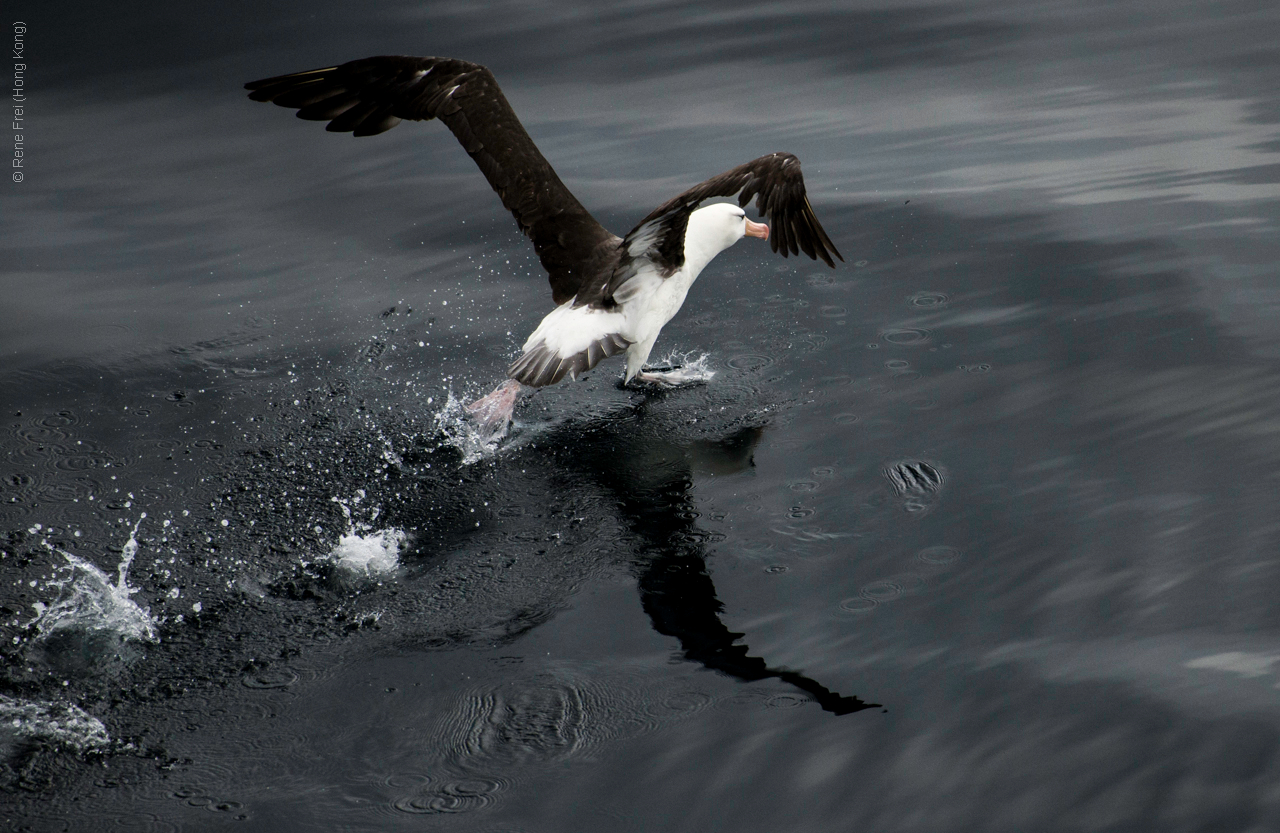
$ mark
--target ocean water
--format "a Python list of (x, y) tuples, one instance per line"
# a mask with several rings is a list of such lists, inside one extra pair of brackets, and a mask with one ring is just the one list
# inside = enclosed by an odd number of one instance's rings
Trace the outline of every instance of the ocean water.
[[(1280, 459), (1280, 63), (1274, 45), (1280, 11), (1266, 3), (639, 3), (621, 5), (406, 3), (113, 8), (85, 3), (19, 7), (24, 164), (0, 191), (0, 828), (33, 831), (754, 831), (1262, 831), (1280, 828), (1280, 524), (1275, 507)], [(836, 270), (744, 240), (711, 263), (654, 352), (699, 362), (704, 382), (664, 393), (622, 389), (618, 359), (524, 401), (510, 437), (489, 448), (460, 422), (458, 403), (491, 389), (552, 302), (540, 264), (466, 154), (439, 123), (411, 124), (359, 141), (246, 98), (245, 81), (380, 54), (449, 55), (489, 65), (539, 146), (577, 197), (617, 234), (686, 186), (772, 150), (801, 158), (812, 205), (845, 259)]]

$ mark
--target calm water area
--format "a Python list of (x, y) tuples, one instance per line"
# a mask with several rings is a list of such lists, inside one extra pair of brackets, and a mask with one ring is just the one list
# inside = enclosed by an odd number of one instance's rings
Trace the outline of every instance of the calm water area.
[[(1262, 2), (927, 2), (317, 3), (20, 4), (9, 15), (23, 75), (23, 168), (6, 168), (0, 206), (0, 829), (19, 831), (1161, 831), (1280, 830), (1280, 5)], [(620, 387), (620, 359), (528, 398), (496, 453), (471, 445), (457, 404), (492, 388), (552, 303), (544, 271), (472, 161), (438, 121), (357, 140), (245, 97), (244, 82), (378, 54), (447, 55), (487, 64), (558, 175), (607, 228), (622, 235), (655, 206), (701, 180), (773, 150), (800, 157), (813, 208), (845, 259), (835, 270), (745, 239), (707, 267), (653, 353), (715, 370), (708, 383), (661, 393)]]

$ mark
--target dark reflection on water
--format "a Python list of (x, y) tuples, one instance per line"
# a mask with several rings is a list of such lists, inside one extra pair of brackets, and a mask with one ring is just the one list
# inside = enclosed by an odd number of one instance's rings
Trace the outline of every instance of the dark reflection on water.
[[(0, 345), (0, 816), (17, 829), (422, 829), (722, 830), (1264, 830), (1280, 828), (1280, 620), (1274, 490), (1279, 449), (1280, 77), (1274, 3), (1176, 5), (1143, 2), (848, 4), (414, 4), (109, 8), (76, 2), (29, 21), (32, 136), (25, 182), (5, 181)], [(244, 80), (379, 53), (450, 54), (490, 64), (542, 149), (580, 199), (619, 233), (680, 188), (766, 151), (791, 150), (803, 160), (812, 203), (849, 262), (834, 272), (741, 243), (712, 264), (659, 346), (711, 353), (708, 385), (660, 396), (619, 390), (610, 367), (531, 398), (505, 454), (470, 466), (442, 441), (435, 418), (448, 398), (490, 387), (549, 303), (537, 261), (465, 154), (439, 124), (406, 124), (374, 140), (335, 136), (243, 99)], [(403, 531), (398, 569), (348, 572), (331, 557), (342, 536)], [(110, 621), (147, 611), (160, 640), (122, 642)], [(81, 624), (41, 635), (58, 603), (80, 604)], [(100, 568), (94, 605), (74, 593), (88, 574), (61, 551)], [(136, 524), (136, 557), (124, 577), (118, 570)]]
[(736, 644), (745, 634), (729, 631), (718, 615), (724, 611), (706, 564), (706, 548), (717, 541), (695, 523), (698, 515), (690, 495), (694, 468), (707, 468), (728, 476), (752, 465), (752, 454), (765, 429), (747, 426), (720, 440), (684, 445), (673, 444), (660, 435), (631, 423), (622, 430), (595, 434), (585, 444), (572, 435), (549, 439), (574, 451), (563, 461), (602, 483), (615, 496), (632, 532), (644, 542), (632, 565), (638, 579), (642, 605), (658, 633), (679, 639), (685, 658), (747, 682), (775, 678), (810, 694), (822, 708), (839, 716), (879, 705), (840, 695), (799, 672), (770, 667), (764, 659), (749, 655), (749, 646)]

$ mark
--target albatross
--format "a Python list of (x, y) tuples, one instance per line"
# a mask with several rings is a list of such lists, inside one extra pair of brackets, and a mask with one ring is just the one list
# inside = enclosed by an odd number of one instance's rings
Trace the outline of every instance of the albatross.
[[(526, 132), (489, 69), (479, 64), (442, 57), (380, 56), (246, 83), (250, 99), (295, 109), (300, 119), (328, 122), (325, 130), (369, 137), (387, 131), (405, 119), (423, 121), (439, 118), (462, 144), (531, 242), (549, 278), (555, 306), (528, 338), (501, 386), (466, 407), (482, 432), (491, 439), (504, 435), (522, 392), (577, 377), (611, 356), (626, 354), (625, 382), (670, 387), (692, 380), (678, 368), (661, 370), (645, 366), (662, 327), (676, 315), (695, 279), (715, 256), (746, 236), (770, 241), (771, 249), (785, 256), (802, 253), (835, 268), (833, 257), (843, 259), (817, 219), (808, 201), (799, 160), (791, 153), (773, 152), (714, 176), (659, 205), (622, 238), (605, 229), (570, 192)], [(773, 226), (748, 219), (744, 210), (754, 197), (755, 210)], [(735, 197), (737, 202), (702, 205), (706, 200)]]

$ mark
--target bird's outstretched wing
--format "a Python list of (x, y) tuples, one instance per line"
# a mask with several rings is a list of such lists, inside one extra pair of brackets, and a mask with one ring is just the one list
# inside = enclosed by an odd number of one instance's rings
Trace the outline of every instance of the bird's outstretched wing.
[(454, 59), (431, 57), (383, 56), (246, 83), (251, 99), (297, 109), (299, 118), (329, 122), (326, 130), (364, 136), (382, 133), (404, 120), (440, 119), (455, 135), (533, 243), (548, 274), (557, 305), (575, 296), (591, 266), (615, 252), (619, 239), (602, 227), (568, 190), (526, 132), (490, 72), (485, 66)]
[(786, 256), (801, 252), (834, 268), (832, 256), (844, 260), (817, 219), (807, 198), (799, 160), (792, 154), (779, 152), (760, 157), (709, 179), (662, 204), (641, 221), (623, 240), (624, 260), (643, 254), (666, 270), (673, 271), (684, 263), (683, 243), (689, 215), (704, 201), (711, 198), (738, 196), (738, 205), (745, 207), (754, 197), (757, 212), (769, 218), (771, 249)]

